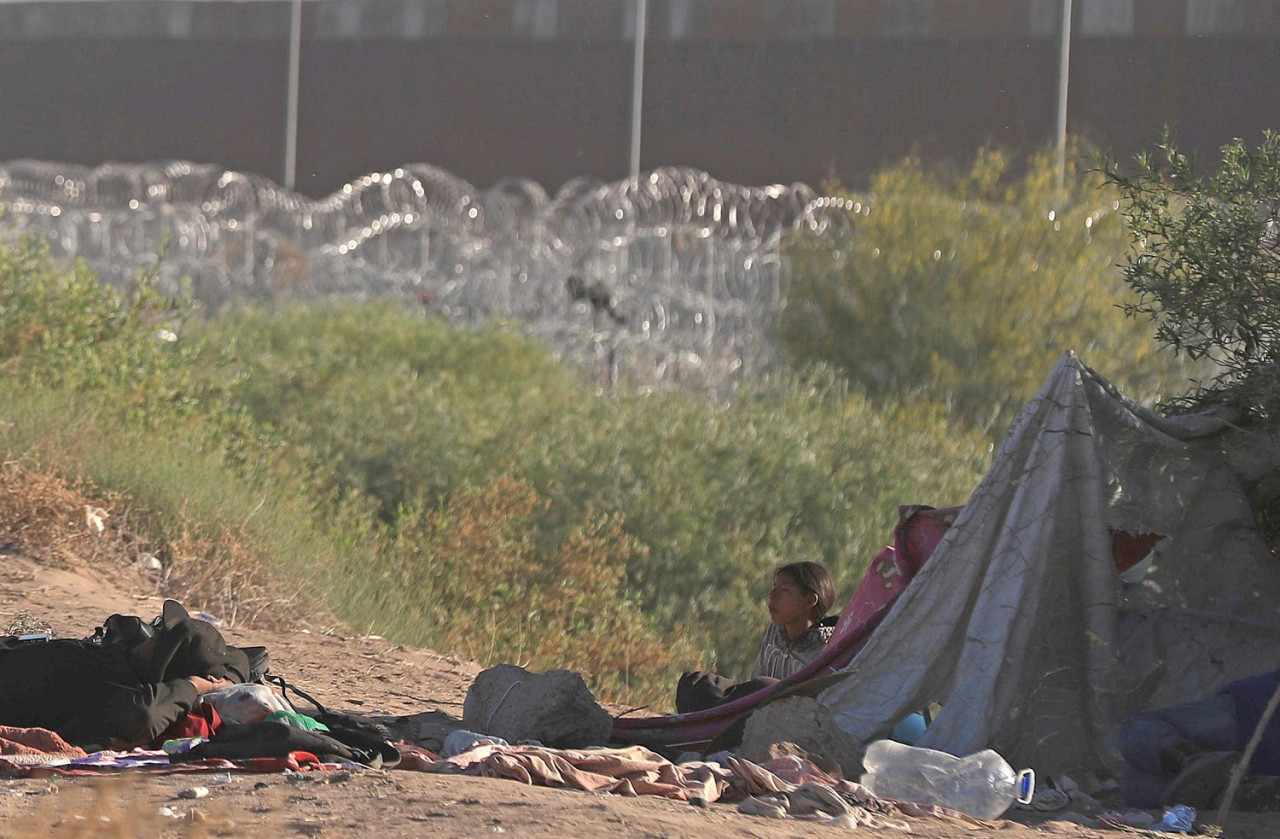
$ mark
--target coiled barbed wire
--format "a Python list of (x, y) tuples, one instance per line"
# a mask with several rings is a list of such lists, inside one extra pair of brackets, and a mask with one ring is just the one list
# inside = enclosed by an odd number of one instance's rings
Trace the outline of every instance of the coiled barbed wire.
[[(186, 277), (197, 300), (211, 308), (246, 301), (338, 294), (402, 298), (458, 324), (476, 324), (495, 316), (517, 319), (564, 355), (595, 366), (611, 381), (623, 365), (637, 381), (725, 385), (744, 372), (767, 370), (777, 357), (767, 332), (784, 301), (783, 237), (795, 230), (824, 231), (844, 206), (803, 184), (752, 187), (721, 182), (704, 171), (682, 167), (659, 168), (633, 181), (570, 180), (552, 197), (537, 182), (514, 177), (482, 190), (433, 165), (413, 164), (362, 176), (320, 200), (309, 199), (256, 175), (185, 161), (85, 166), (33, 160), (0, 162), (0, 205), (7, 207), (7, 233), (40, 236), (61, 256), (82, 258), (109, 282), (127, 286), (142, 269), (154, 267), (164, 241), (167, 249), (158, 269), (162, 286), (174, 293)], [(571, 275), (608, 292), (612, 314), (605, 318), (591, 300), (568, 294), (565, 283)]]

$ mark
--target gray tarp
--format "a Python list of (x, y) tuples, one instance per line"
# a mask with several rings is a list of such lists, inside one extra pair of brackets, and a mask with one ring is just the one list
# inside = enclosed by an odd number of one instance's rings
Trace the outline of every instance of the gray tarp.
[[(843, 728), (864, 743), (883, 736), (899, 717), (937, 702), (942, 708), (920, 744), (959, 755), (994, 747), (1014, 765), (1052, 774), (1118, 770), (1115, 725), (1136, 710), (1204, 696), (1232, 679), (1280, 666), (1280, 564), (1261, 543), (1242, 481), (1276, 468), (1275, 446), (1233, 429), (1218, 416), (1162, 419), (1130, 403), (1072, 353), (1067, 353), (1015, 423), (992, 467), (937, 550), (851, 665), (856, 672), (820, 696)], [(1113, 532), (1163, 535), (1148, 560), (1121, 579), (1112, 553)]]

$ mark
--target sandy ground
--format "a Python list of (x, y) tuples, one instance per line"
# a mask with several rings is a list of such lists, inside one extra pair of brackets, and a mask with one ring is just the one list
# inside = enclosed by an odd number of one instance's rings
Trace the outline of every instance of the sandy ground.
[[(404, 770), (293, 774), (230, 774), (124, 775), (106, 778), (0, 779), (0, 836), (326, 836), (389, 835), (556, 837), (602, 836), (731, 838), (900, 835), (898, 831), (838, 828), (813, 822), (769, 819), (738, 813), (735, 804), (717, 803), (705, 808), (653, 797), (632, 798), (528, 786), (512, 781), (436, 775)], [(274, 671), (335, 710), (395, 715), (437, 710), (458, 718), (468, 688), (480, 668), (476, 663), (317, 626), (310, 631), (273, 632), (235, 627), (224, 631), (233, 644), (268, 646)], [(151, 616), (158, 613), (163, 599), (87, 569), (55, 569), (21, 557), (0, 555), (0, 630), (22, 609), (49, 622), (61, 637), (84, 637), (113, 612)], [(1068, 822), (1065, 812), (1042, 814), (1014, 811), (1007, 818), (978, 829), (932, 819), (910, 819), (911, 835), (939, 839), (992, 836), (1007, 839), (1038, 837), (1119, 837), (1123, 832)], [(1231, 813), (1220, 835), (1234, 839), (1280, 838), (1280, 815)], [(193, 801), (180, 794), (199, 785), (210, 793)]]

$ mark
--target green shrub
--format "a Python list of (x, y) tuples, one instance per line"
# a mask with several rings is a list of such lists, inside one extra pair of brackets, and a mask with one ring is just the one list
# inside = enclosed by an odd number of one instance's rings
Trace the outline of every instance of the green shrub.
[(1127, 309), (1156, 321), (1156, 338), (1177, 353), (1214, 362), (1214, 376), (1191, 394), (1193, 403), (1230, 399), (1274, 433), (1280, 422), (1280, 274), (1280, 133), (1266, 132), (1255, 150), (1237, 138), (1223, 147), (1217, 171), (1205, 177), (1191, 158), (1179, 151), (1169, 131), (1155, 151), (1138, 155), (1136, 172), (1126, 176), (1113, 161), (1107, 164), (1109, 180), (1121, 196), (1123, 213), (1134, 248), (1124, 262), (1123, 277), (1137, 295)]
[(804, 365), (819, 359), (834, 366), (858, 388), (877, 399), (926, 398), (945, 406), (955, 418), (1000, 433), (1038, 388), (1062, 354), (1071, 348), (1114, 380), (1131, 396), (1149, 402), (1182, 387), (1188, 373), (1172, 356), (1159, 354), (1146, 322), (1126, 319), (1122, 306), (1135, 300), (1115, 268), (1127, 252), (1117, 193), (1099, 173), (1068, 168), (1064, 190), (1055, 185), (1056, 173), (1051, 154), (1034, 155), (1018, 173), (1004, 154), (985, 149), (966, 171), (955, 171), (910, 158), (875, 175), (868, 196), (840, 193), (844, 206), (832, 210), (834, 225), (825, 233), (800, 235), (789, 247), (792, 279), (778, 333), (787, 356)]
[(686, 626), (684, 634), (706, 652), (702, 662), (741, 672), (749, 662), (766, 616), (760, 602), (774, 566), (804, 555), (828, 561), (848, 592), (891, 532), (898, 503), (960, 504), (981, 475), (987, 447), (976, 436), (954, 433), (937, 410), (926, 407), (876, 407), (846, 392), (836, 377), (819, 371), (804, 379), (790, 375), (746, 387), (731, 404), (719, 404), (685, 392), (625, 393), (603, 398), (543, 347), (500, 325), (476, 332), (457, 330), (386, 304), (305, 307), (276, 314), (240, 311), (213, 324), (205, 335), (216, 343), (233, 347), (246, 372), (239, 394), (255, 419), (316, 452), (334, 469), (318, 478), (327, 487), (377, 499), (382, 519), (394, 528), (406, 510), (446, 508), (461, 487), (487, 487), (501, 476), (528, 486), (546, 503), (521, 531), (544, 566), (595, 515), (610, 517), (638, 550), (619, 551), (613, 562), (652, 627)]
[(622, 531), (617, 519), (590, 513), (558, 544), (539, 544), (535, 520), (548, 506), (530, 486), (508, 478), (499, 478), (484, 487), (461, 487), (445, 506), (418, 505), (402, 510), (393, 540), (372, 566), (347, 567), (348, 586), (361, 592), (359, 605), (348, 600), (353, 619), (377, 618), (376, 627), (402, 640), (459, 652), (481, 662), (511, 661), (540, 670), (569, 667), (583, 672), (595, 689), (611, 699), (626, 696), (652, 702), (665, 700), (684, 660), (696, 655), (677, 629), (668, 639), (641, 613), (625, 582), (625, 571), (644, 550)]
[(191, 309), (184, 301), (171, 301), (160, 295), (152, 278), (144, 276), (127, 295), (104, 283), (82, 263), (63, 265), (52, 259), (46, 245), (27, 240), (0, 249), (0, 367), (9, 379), (25, 383), (84, 390), (106, 387), (119, 387), (134, 405), (150, 399), (181, 399), (177, 388), (186, 359), (178, 338)]
[[(949, 425), (941, 411), (925, 402), (870, 402), (823, 368), (749, 384), (728, 404), (677, 392), (602, 396), (539, 343), (500, 323), (480, 330), (457, 330), (389, 303), (327, 303), (269, 312), (242, 308), (201, 322), (145, 296), (120, 295), (72, 268), (70, 277), (31, 250), (32, 267), (7, 273), (0, 333), (32, 336), (3, 359), (1, 447), (125, 498), (139, 548), (163, 556), (180, 591), (258, 615), (264, 586), (305, 610), (327, 606), (354, 627), (482, 659), (581, 669), (607, 697), (635, 697), (660, 707), (681, 669), (704, 666), (743, 676), (766, 620), (762, 602), (773, 566), (807, 556), (830, 563), (845, 598), (892, 531), (898, 503), (961, 504), (986, 465), (986, 441)], [(168, 329), (177, 340), (156, 340), (156, 329)]]
[(474, 331), (452, 328), (437, 320), (424, 319), (391, 302), (345, 303), (290, 307), (276, 312), (244, 308), (200, 327), (203, 344), (235, 358), (241, 370), (235, 399), (259, 427), (275, 429), (281, 436), (316, 453), (323, 465), (318, 477), (323, 489), (344, 496), (354, 493), (377, 500), (383, 521), (393, 522), (397, 509), (419, 495), (437, 502), (469, 480), (485, 482), (491, 475), (505, 473), (529, 438), (563, 414), (573, 414), (583, 393), (575, 376), (561, 368), (544, 346), (520, 337), (515, 330), (497, 325)]
[(831, 374), (818, 371), (806, 380), (787, 375), (746, 387), (731, 404), (718, 405), (677, 393), (620, 399), (602, 427), (550, 433), (529, 459), (528, 474), (557, 507), (580, 508), (588, 505), (625, 516), (625, 529), (647, 548), (646, 560), (628, 570), (645, 610), (663, 625), (686, 623), (715, 668), (744, 678), (767, 620), (763, 600), (776, 566), (805, 557), (825, 562), (836, 576), (841, 599), (849, 596), (871, 559), (891, 537), (899, 503), (923, 503), (941, 506), (963, 503), (985, 469), (988, 447), (978, 435), (949, 428), (937, 410), (926, 406), (872, 406), (864, 397), (849, 394)]
[(293, 617), (319, 604), (319, 598), (302, 598), (300, 590), (269, 579), (268, 566), (303, 565), (300, 554), (314, 560), (333, 553), (327, 533), (315, 526), (317, 509), (330, 506), (307, 489), (302, 457), (290, 465), (264, 435), (256, 434), (229, 401), (225, 367), (209, 364), (210, 355), (186, 337), (184, 327), (192, 313), (187, 301), (163, 299), (150, 276), (142, 276), (128, 293), (103, 283), (80, 263), (65, 266), (52, 259), (46, 246), (24, 241), (0, 250), (0, 449), (7, 457), (103, 494), (112, 510), (109, 523), (127, 555), (152, 555), (164, 563), (166, 590), (172, 595), (198, 598), (203, 607), (245, 620)]

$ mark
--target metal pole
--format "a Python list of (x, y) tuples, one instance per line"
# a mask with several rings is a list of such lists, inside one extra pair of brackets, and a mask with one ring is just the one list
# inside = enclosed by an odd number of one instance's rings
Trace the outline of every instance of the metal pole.
[(288, 76), (284, 186), (292, 190), (295, 186), (298, 102), (299, 96), (301, 23), (301, 0), (292, 0)]
[(1065, 152), (1067, 121), (1070, 40), (1072, 12), (1072, 0), (1062, 0), (1062, 19), (1060, 31), (1058, 89), (1056, 136), (1056, 172), (1057, 188), (1062, 189), (1065, 183)]
[(636, 0), (636, 17), (633, 74), (631, 126), (630, 162), (629, 173), (632, 183), (638, 183), (640, 162), (641, 123), (644, 55), (646, 32), (647, 0)]

